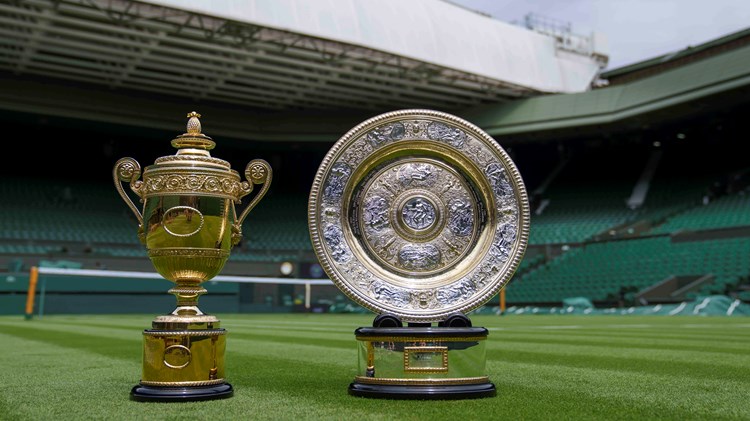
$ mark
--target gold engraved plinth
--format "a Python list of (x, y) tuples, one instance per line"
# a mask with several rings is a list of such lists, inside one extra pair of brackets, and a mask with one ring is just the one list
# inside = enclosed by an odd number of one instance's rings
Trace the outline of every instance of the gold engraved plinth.
[[(143, 367), (140, 383), (131, 390), (133, 400), (152, 401), (208, 400), (233, 396), (233, 388), (225, 379), (224, 355), (226, 344), (226, 333), (215, 316), (203, 313), (198, 307), (198, 298), (207, 292), (200, 284), (218, 275), (229, 257), (231, 248), (241, 240), (241, 224), (269, 189), (273, 172), (267, 162), (257, 159), (250, 162), (245, 169), (246, 181), (241, 181), (239, 174), (230, 168), (229, 162), (209, 155), (216, 142), (201, 132), (200, 115), (192, 111), (188, 115), (187, 132), (172, 139), (172, 145), (179, 150), (175, 155), (161, 157), (143, 171), (143, 180), (139, 180), (142, 168), (133, 158), (122, 158), (115, 164), (113, 175), (116, 189), (139, 221), (138, 236), (147, 249), (148, 255), (158, 273), (176, 284), (168, 292), (176, 296), (177, 306), (172, 312), (155, 318), (150, 329), (144, 331)], [(238, 218), (234, 206), (254, 190), (254, 185), (262, 185)], [(143, 203), (142, 214), (123, 189), (122, 182), (126, 182)]]
[(360, 352), (360, 372), (348, 389), (351, 395), (382, 398), (447, 399), (495, 396), (495, 387), (485, 374), (484, 347), (488, 329), (473, 327), (466, 314), (483, 305), (507, 285), (521, 262), (527, 245), (530, 217), (528, 199), (522, 178), (511, 158), (493, 138), (476, 126), (456, 116), (433, 110), (414, 109), (394, 111), (376, 116), (354, 127), (334, 144), (319, 167), (309, 197), (308, 222), (312, 244), (319, 261), (336, 286), (352, 300), (378, 314), (372, 327), (355, 330)]

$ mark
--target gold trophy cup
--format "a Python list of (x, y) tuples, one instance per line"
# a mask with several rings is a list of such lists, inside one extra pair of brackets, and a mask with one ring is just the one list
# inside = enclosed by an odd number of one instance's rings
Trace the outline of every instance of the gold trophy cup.
[[(178, 149), (177, 154), (158, 158), (153, 165), (146, 167), (141, 182), (141, 167), (134, 158), (121, 158), (114, 166), (113, 177), (118, 192), (139, 221), (138, 235), (158, 273), (176, 285), (167, 292), (176, 295), (177, 306), (171, 313), (158, 316), (153, 320), (151, 329), (144, 330), (142, 380), (131, 390), (131, 398), (140, 401), (185, 401), (227, 398), (233, 396), (233, 388), (225, 379), (224, 355), (226, 343), (226, 333), (217, 317), (203, 313), (197, 306), (198, 297), (207, 292), (200, 284), (218, 275), (229, 257), (231, 248), (241, 240), (241, 226), (247, 215), (268, 191), (273, 173), (267, 162), (258, 159), (250, 162), (245, 169), (246, 181), (242, 181), (237, 171), (231, 169), (228, 162), (209, 155), (216, 143), (202, 132), (198, 113), (192, 111), (188, 116), (187, 132), (172, 139), (172, 146)], [(256, 184), (262, 186), (238, 218), (234, 209), (242, 198), (252, 192)], [(142, 214), (124, 191), (121, 182), (126, 182), (143, 203)]]

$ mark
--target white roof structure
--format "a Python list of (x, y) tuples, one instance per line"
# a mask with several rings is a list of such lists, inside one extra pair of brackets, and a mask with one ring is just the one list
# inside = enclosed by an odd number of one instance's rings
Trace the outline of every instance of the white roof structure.
[(500, 21), (443, 0), (151, 0), (151, 2), (210, 15), (369, 48), (500, 81), (536, 92), (555, 93), (581, 92), (587, 90), (600, 69), (599, 63), (590, 57), (559, 51), (554, 38), (525, 28)]
[[(27, 0), (0, 4), (0, 72), (15, 76), (41, 77), (64, 86), (67, 80), (100, 87), (109, 92), (136, 92), (268, 110), (388, 110), (400, 107), (426, 107), (447, 111), (547, 93), (568, 93), (588, 90), (607, 57), (594, 42), (571, 44), (571, 38), (552, 33), (543, 34), (499, 21), (444, 0), (130, 0)], [(50, 99), (46, 98), (25, 99), (22, 95), (0, 94), (0, 103), (19, 104), (19, 96), (31, 111)]]

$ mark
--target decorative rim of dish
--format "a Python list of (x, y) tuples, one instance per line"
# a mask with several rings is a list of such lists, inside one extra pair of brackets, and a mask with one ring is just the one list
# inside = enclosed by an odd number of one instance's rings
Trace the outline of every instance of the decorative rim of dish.
[[(308, 203), (308, 226), (314, 251), (322, 267), (337, 287), (352, 300), (376, 313), (394, 315), (407, 322), (435, 322), (457, 313), (467, 313), (486, 303), (509, 282), (521, 262), (528, 242), (530, 215), (527, 193), (521, 176), (514, 163), (500, 145), (482, 129), (463, 119), (447, 113), (424, 109), (406, 109), (386, 113), (370, 118), (351, 129), (336, 142), (325, 156), (315, 176)], [(341, 233), (334, 241), (347, 243), (341, 245), (346, 262), (357, 264), (354, 270), (346, 270), (341, 263), (332, 257), (331, 245), (339, 245), (327, 240), (324, 231), (328, 228), (336, 232), (336, 223), (324, 227), (323, 213), (325, 188), (334, 164), (341, 163), (344, 155), (355, 143), (365, 144), (364, 139), (374, 129), (384, 128), (389, 123), (403, 123), (398, 132), (403, 133), (403, 124), (416, 124), (421, 121), (432, 123), (438, 122), (450, 129), (461, 129), (465, 135), (459, 143), (425, 138), (403, 138), (386, 141), (391, 146), (411, 141), (410, 145), (434, 143), (451, 154), (473, 162), (481, 175), (489, 173), (489, 167), (484, 171), (480, 162), (472, 160), (465, 147), (470, 142), (478, 141), (476, 147), (490, 153), (491, 163), (507, 183), (502, 187), (508, 197), (498, 195), (497, 179), (475, 180), (489, 188), (489, 195), (481, 198), (488, 199), (489, 215), (484, 228), (487, 237), (475, 265), (465, 268), (449, 286), (461, 281), (461, 291), (469, 290), (468, 297), (461, 296), (455, 299), (454, 291), (445, 292), (440, 288), (434, 288), (427, 293), (419, 289), (409, 290), (396, 282), (397, 274), (390, 278), (382, 271), (372, 274), (373, 262), (363, 262), (360, 257), (364, 253), (356, 248), (352, 254), (352, 239)], [(417, 300), (411, 305), (403, 305), (405, 300), (394, 304), (390, 298), (382, 299), (374, 292), (372, 283), (379, 288), (390, 287), (407, 300)], [(339, 221), (339, 231), (349, 223), (344, 210), (350, 206), (342, 200), (338, 204), (340, 214), (329, 219)], [(344, 181), (350, 196), (354, 188), (353, 183), (363, 181), (353, 178)], [(507, 233), (501, 232), (499, 217), (510, 218), (502, 227)], [(372, 165), (364, 158), (352, 171), (356, 171), (363, 165)], [(497, 246), (505, 251), (491, 256), (490, 250), (495, 250)], [(372, 146), (369, 151), (375, 152), (387, 145)], [(434, 302), (450, 303), (442, 306), (432, 306)], [(336, 212), (335, 205), (327, 210)], [(490, 231), (491, 225), (495, 225), (495, 231)], [(420, 298), (420, 294), (433, 296)], [(458, 168), (463, 173), (468, 168)], [(513, 190), (507, 194), (508, 186)]]

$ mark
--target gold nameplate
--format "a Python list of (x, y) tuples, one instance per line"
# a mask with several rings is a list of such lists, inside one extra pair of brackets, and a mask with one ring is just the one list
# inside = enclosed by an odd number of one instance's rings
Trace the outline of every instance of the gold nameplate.
[(433, 373), (443, 373), (448, 372), (448, 348), (445, 346), (425, 346), (421, 347), (404, 347), (404, 372), (410, 372)]

